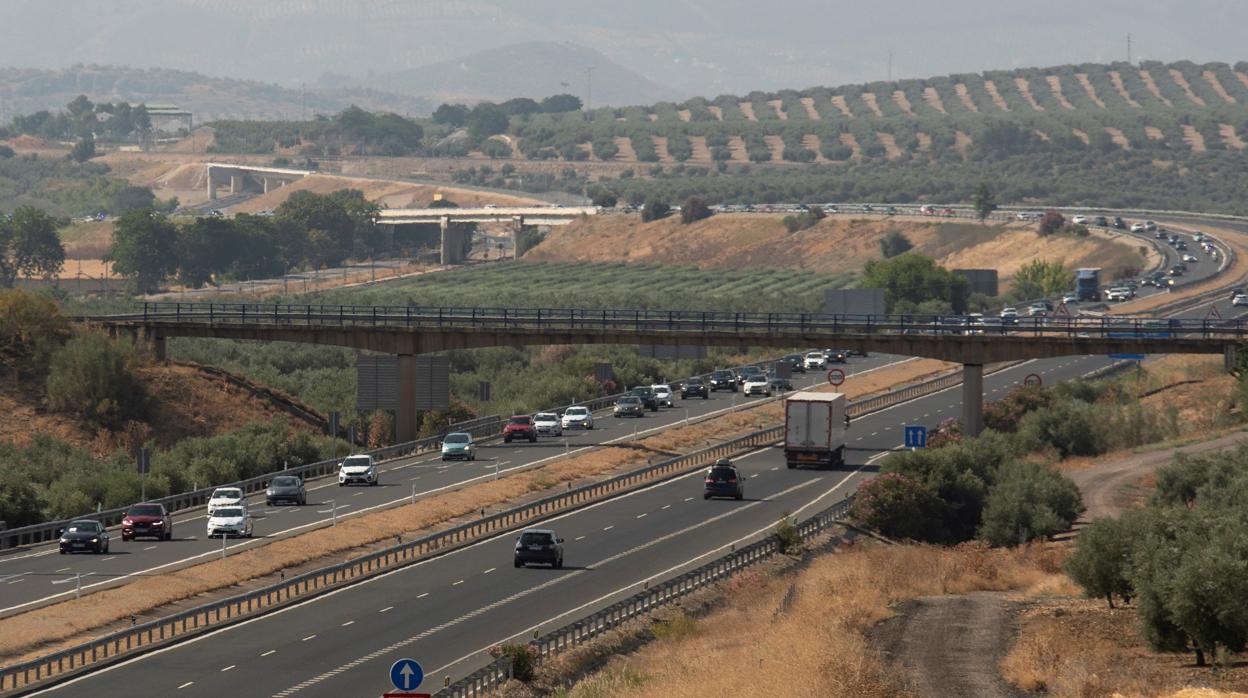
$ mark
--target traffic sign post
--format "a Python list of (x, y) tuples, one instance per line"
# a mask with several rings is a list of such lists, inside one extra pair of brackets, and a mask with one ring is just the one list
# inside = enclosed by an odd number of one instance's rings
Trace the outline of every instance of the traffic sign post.
[(1042, 379), (1040, 375), (1035, 373), (1031, 373), (1026, 376), (1024, 380), (1024, 385), (1031, 387), (1040, 387), (1042, 384)]
[(927, 430), (926, 426), (920, 425), (906, 425), (904, 428), (904, 443), (905, 447), (913, 449), (922, 448), (926, 448), (927, 434)]
[(827, 372), (827, 379), (830, 384), (834, 386), (839, 386), (845, 381), (845, 372), (839, 368), (833, 368)]
[(413, 696), (409, 692), (419, 687), (423, 681), (424, 673), (420, 664), (413, 659), (405, 658), (395, 662), (390, 669), (389, 675), (392, 683), (399, 691), (404, 691), (402, 695)]

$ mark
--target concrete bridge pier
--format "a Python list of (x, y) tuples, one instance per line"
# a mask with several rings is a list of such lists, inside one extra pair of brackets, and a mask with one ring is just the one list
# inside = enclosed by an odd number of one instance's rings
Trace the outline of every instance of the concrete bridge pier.
[(230, 191), (231, 195), (236, 195), (242, 192), (244, 184), (244, 179), (242, 174), (231, 174), (229, 179), (230, 183)]
[(513, 259), (519, 258), (519, 241), (524, 225), (524, 215), (517, 215), (513, 217), (512, 239), (513, 247)]
[(963, 364), (963, 430), (965, 435), (973, 437), (979, 435), (983, 429), (983, 364)]
[(162, 336), (150, 335), (149, 342), (154, 359), (161, 363), (167, 362), (167, 339)]
[(464, 262), (464, 240), (468, 232), (464, 229), (462, 224), (452, 224), (449, 215), (440, 217), (440, 260), (442, 265), (456, 264)]
[(415, 440), (419, 431), (418, 412), (415, 407), (416, 385), (416, 356), (408, 354), (399, 354), (397, 363), (399, 403), (396, 412), (395, 433), (397, 443), (404, 443)]

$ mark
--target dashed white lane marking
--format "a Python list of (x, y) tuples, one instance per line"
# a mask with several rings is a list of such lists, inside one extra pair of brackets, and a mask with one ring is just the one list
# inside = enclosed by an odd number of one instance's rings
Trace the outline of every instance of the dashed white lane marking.
[(109, 561), (117, 558), (115, 557), (117, 556), (110, 556), (105, 558), (104, 558), (100, 561)]
[(605, 531), (608, 531), (614, 528), (614, 525), (610, 525), (605, 527), (601, 530)]
[(389, 606), (379, 610), (379, 613), (384, 613), (389, 611), (393, 609), (395, 607), (393, 606)]
[(453, 583), (452, 586), (456, 586), (464, 583), (464, 581), (466, 581), (461, 579)]
[(237, 666), (235, 665), (228, 665), (230, 666), (225, 667), (220, 670), (222, 673), (225, 672), (229, 671), (235, 668)]
[(301, 641), (305, 641), (305, 642), (315, 638), (318, 635), (315, 634), (304, 637)]
[(496, 568), (489, 568), (482, 573), (484, 574), (488, 574), (496, 570)]
[(647, 516), (647, 513), (642, 513), (638, 515), (637, 514), (636, 518), (639, 519), (643, 518)]
[(143, 548), (143, 551), (148, 551), (156, 549), (159, 546), (153, 545)]
[[(525, 597), (542, 591), (556, 584), (570, 580), (586, 572), (603, 566), (720, 520), (740, 513), (763, 503), (756, 501), (741, 507), (735, 508), (680, 530), (669, 533), (642, 544), (576, 570), (495, 601), (454, 619), (427, 629), (416, 635), (371, 652), (345, 664), (273, 694), (273, 698), (285, 698), (351, 669), (424, 639), (430, 636)], [(813, 478), (772, 495), (778, 498), (821, 481), (823, 478)]]
[(178, 686), (178, 690), (185, 688), (186, 688), (194, 684), (194, 681), (190, 681)]
[(268, 650), (259, 656), (264, 657), (269, 656), (277, 652), (275, 651), (277, 650)]
[(8, 584), (11, 585), (19, 583), (20, 583), (26, 580), (25, 579), (20, 577), (12, 581), (9, 581)]
[(581, 536), (579, 536), (573, 540), (577, 541), (582, 540), (587, 537), (583, 535)]
[(54, 571), (58, 573), (69, 571), (72, 568), (68, 567), (65, 567)]
[(346, 627), (351, 625), (355, 623), (354, 619), (346, 622), (342, 623), (340, 627)]
[(420, 599), (429, 596), (429, 592), (425, 592), (420, 594), (415, 598)]
[(660, 508), (664, 510), (671, 508), (670, 507), (672, 506), (669, 504), (664, 506)]
[(683, 500), (686, 502), (693, 501), (694, 498), (692, 497), (688, 497)]

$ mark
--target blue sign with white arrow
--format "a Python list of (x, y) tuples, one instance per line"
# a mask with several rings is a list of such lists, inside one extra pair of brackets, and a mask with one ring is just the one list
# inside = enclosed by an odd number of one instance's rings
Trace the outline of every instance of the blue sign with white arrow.
[(1118, 360), (1127, 360), (1142, 361), (1147, 357), (1143, 354), (1109, 354), (1107, 358)]
[(914, 426), (908, 425), (904, 427), (904, 444), (906, 448), (926, 448), (927, 428), (921, 425)]
[(396, 661), (392, 666), (390, 672), (390, 679), (395, 687), (401, 691), (412, 691), (422, 683), (424, 675), (423, 670), (419, 663), (412, 659), (406, 658)]

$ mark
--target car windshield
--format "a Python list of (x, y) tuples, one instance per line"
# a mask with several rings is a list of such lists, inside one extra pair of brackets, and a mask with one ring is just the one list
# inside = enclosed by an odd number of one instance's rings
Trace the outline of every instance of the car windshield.
[(534, 421), (545, 421), (543, 422), (557, 421), (557, 415), (550, 413), (540, 413), (534, 416)]
[(731, 378), (733, 374), (731, 371), (723, 370), (717, 370), (714, 374), (714, 378)]
[(300, 483), (298, 478), (291, 476), (276, 477), (272, 482), (271, 485), (275, 487), (297, 487)]
[(691, 378), (686, 381), (686, 385), (690, 386), (699, 385), (703, 384), (701, 378)]
[(728, 467), (716, 467), (711, 470), (709, 475), (711, 479), (720, 480), (735, 479), (737, 475), (735, 469)]
[(353, 456), (345, 459), (343, 463), (343, 467), (366, 467), (370, 465), (370, 458), (367, 456)]
[(211, 499), (240, 499), (242, 496), (241, 490), (236, 488), (223, 488), (215, 491)]
[(635, 396), (620, 397), (619, 404), (636, 404), (640, 402), (639, 398)]
[(657, 392), (670, 392), (670, 387), (666, 385), (657, 385), (652, 388)]
[(552, 541), (552, 536), (548, 533), (526, 532), (521, 535), (521, 544), (550, 544)]
[(583, 416), (588, 414), (588, 409), (584, 407), (574, 407), (566, 409), (565, 413), (566, 416)]
[(762, 372), (757, 366), (746, 366), (742, 368), (742, 373), (746, 375), (752, 375), (757, 374)]
[(214, 515), (215, 518), (237, 518), (243, 516), (243, 510), (240, 508), (221, 508), (223, 509), (218, 509)]
[(130, 516), (162, 516), (161, 506), (157, 505), (136, 505), (131, 507), (127, 514)]
[(526, 416), (514, 416), (509, 419), (509, 423), (512, 424), (525, 425), (530, 424), (530, 417)]
[(455, 444), (465, 444), (470, 442), (470, 436), (465, 433), (453, 433), (447, 435), (444, 440), (444, 443)]
[(101, 525), (95, 521), (74, 521), (66, 528), (66, 532), (83, 533), (98, 533), (101, 529)]

